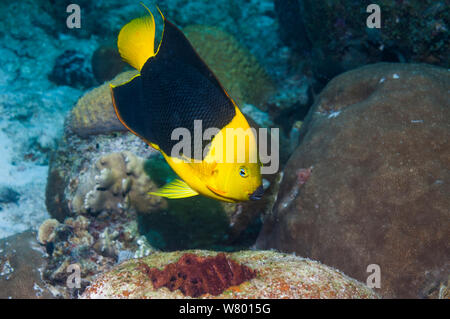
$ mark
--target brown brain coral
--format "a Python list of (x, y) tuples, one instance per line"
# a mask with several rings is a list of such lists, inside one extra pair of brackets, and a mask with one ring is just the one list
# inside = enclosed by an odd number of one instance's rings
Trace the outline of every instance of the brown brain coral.
[(80, 98), (75, 106), (71, 111), (66, 121), (66, 129), (73, 133), (74, 133), (81, 137), (87, 137), (93, 134), (103, 134), (118, 131), (128, 131), (117, 118), (112, 104), (110, 88), (110, 84), (116, 85), (124, 82), (128, 80), (138, 72), (136, 71), (128, 71), (120, 74), (112, 80), (101, 85), (86, 93)]

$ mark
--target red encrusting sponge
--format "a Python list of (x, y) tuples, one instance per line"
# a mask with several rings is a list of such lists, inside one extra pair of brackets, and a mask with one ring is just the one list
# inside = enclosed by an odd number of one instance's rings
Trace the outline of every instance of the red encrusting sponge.
[(166, 287), (171, 291), (178, 289), (186, 296), (197, 297), (207, 293), (213, 295), (218, 295), (231, 286), (236, 286), (255, 277), (257, 272), (246, 266), (238, 263), (233, 260), (228, 258), (223, 252), (213, 257), (200, 257), (191, 253), (186, 253), (177, 262), (166, 265), (163, 270), (152, 268), (143, 263), (140, 264), (141, 269), (149, 276), (155, 289)]

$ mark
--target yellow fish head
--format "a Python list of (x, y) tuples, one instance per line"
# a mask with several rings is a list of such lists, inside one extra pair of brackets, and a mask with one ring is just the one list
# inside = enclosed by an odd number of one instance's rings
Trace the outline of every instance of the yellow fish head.
[(214, 163), (212, 171), (205, 182), (208, 190), (217, 195), (221, 199), (236, 202), (260, 199), (263, 194), (261, 171), (261, 164), (258, 158), (258, 152), (256, 136), (256, 131), (249, 126), (245, 118), (235, 105), (236, 115), (231, 122), (227, 125), (212, 139), (211, 146), (205, 161)]
[(223, 200), (232, 202), (236, 202), (260, 199), (263, 194), (262, 181), (259, 163), (218, 163), (211, 177), (206, 181), (206, 185), (209, 190)]

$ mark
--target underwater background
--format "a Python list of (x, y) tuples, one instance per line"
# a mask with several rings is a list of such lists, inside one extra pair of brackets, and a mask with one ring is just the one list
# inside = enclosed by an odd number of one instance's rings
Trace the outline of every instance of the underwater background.
[[(280, 172), (264, 176), (265, 193), (261, 201), (233, 204), (198, 196), (174, 201), (147, 195), (176, 177), (161, 155), (123, 127), (112, 108), (109, 83), (118, 85), (137, 73), (120, 58), (116, 43), (119, 30), (131, 20), (147, 13), (137, 0), (66, 1), (62, 0), (1, 0), (0, 7), (0, 298), (183, 297), (259, 298), (449, 298), (450, 263), (450, 98), (449, 1), (423, 0), (362, 1), (272, 0), (164, 0), (144, 3), (155, 13), (157, 5), (167, 19), (178, 26), (254, 126), (280, 129)], [(186, 264), (185, 250), (192, 252), (198, 268), (207, 267), (208, 256), (217, 256), (213, 263), (224, 262), (218, 251), (259, 272), (256, 278), (243, 276), (241, 281), (226, 285), (207, 278), (201, 288), (188, 286), (183, 278), (171, 285), (172, 269), (183, 269), (189, 279), (199, 275)], [(74, 2), (81, 8), (81, 28), (69, 28), (67, 7)], [(379, 4), (381, 27), (369, 28), (367, 7), (372, 3)], [(81, 269), (81, 283), (76, 287), (68, 285), (68, 266), (75, 264)], [(379, 265), (382, 283), (368, 289), (369, 265)], [(163, 274), (141, 270), (137, 257), (150, 268), (175, 265)], [(161, 290), (137, 285), (143, 278), (159, 280)], [(236, 278), (247, 270), (231, 269)], [(122, 281), (126, 272), (134, 283)], [(163, 22), (155, 15), (158, 29)]]

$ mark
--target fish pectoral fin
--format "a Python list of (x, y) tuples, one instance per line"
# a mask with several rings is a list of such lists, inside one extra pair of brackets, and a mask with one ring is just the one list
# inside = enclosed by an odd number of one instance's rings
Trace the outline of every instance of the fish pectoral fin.
[(176, 179), (154, 192), (150, 192), (149, 194), (168, 198), (173, 199), (185, 198), (195, 196), (199, 194), (183, 181), (179, 179)]

